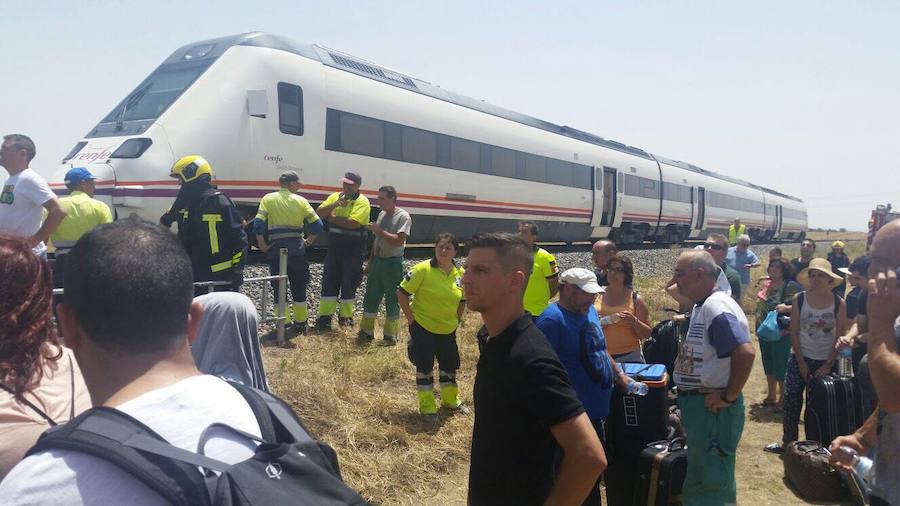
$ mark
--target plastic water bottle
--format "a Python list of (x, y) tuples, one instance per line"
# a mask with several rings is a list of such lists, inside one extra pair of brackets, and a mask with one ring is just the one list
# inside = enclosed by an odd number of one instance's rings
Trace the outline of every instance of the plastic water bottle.
[(632, 395), (643, 396), (647, 395), (649, 388), (647, 384), (643, 382), (635, 381), (630, 381), (627, 386), (627, 393)]
[(841, 349), (838, 356), (838, 376), (845, 378), (853, 376), (852, 359), (852, 349), (848, 346)]
[(856, 450), (847, 446), (841, 446), (835, 453), (836, 458), (840, 461), (849, 465), (860, 479), (870, 484), (873, 474), (873, 461), (867, 457), (859, 455)]
[(616, 313), (612, 313), (614, 314), (606, 315), (600, 318), (600, 322), (601, 326), (606, 326), (614, 324), (620, 320), (620, 316)]

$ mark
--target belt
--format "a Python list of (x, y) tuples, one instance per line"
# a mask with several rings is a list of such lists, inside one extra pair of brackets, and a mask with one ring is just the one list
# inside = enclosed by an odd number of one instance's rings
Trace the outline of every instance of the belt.
[(364, 235), (365, 231), (364, 229), (356, 230), (350, 230), (333, 227), (333, 228), (329, 229), (329, 233), (334, 233), (344, 235), (354, 236), (361, 237)]

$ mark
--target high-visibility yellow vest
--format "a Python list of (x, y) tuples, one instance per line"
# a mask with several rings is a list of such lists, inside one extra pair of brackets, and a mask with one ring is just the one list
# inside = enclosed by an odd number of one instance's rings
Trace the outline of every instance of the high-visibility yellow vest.
[(736, 245), (739, 237), (742, 235), (746, 234), (746, 225), (742, 224), (740, 225), (739, 229), (736, 230), (733, 224), (729, 226), (729, 243), (732, 245)]
[(69, 195), (59, 199), (62, 206), (68, 214), (50, 237), (58, 255), (65, 253), (72, 248), (79, 238), (97, 226), (112, 222), (112, 215), (108, 206), (104, 203), (89, 196), (85, 193), (80, 191), (74, 191)]

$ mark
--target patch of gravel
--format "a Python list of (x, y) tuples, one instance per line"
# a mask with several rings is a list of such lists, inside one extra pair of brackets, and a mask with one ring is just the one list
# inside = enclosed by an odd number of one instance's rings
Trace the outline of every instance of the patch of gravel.
[[(624, 249), (619, 251), (633, 260), (637, 277), (668, 278), (671, 274), (678, 255), (689, 248), (672, 247), (659, 249)], [(274, 317), (273, 306), (274, 297), (271, 285), (267, 283), (245, 283), (241, 291), (253, 300), (257, 310), (263, 318)], [(310, 263), (310, 279), (307, 290), (307, 298), (311, 324), (314, 320), (318, 309), (318, 302), (321, 291), (322, 263)], [(560, 271), (575, 267), (593, 268), (591, 252), (565, 252), (555, 254)], [(245, 278), (269, 276), (269, 268), (265, 265), (250, 265), (245, 270)], [(362, 301), (365, 290), (365, 278), (357, 291), (355, 313), (355, 321), (362, 315)], [(755, 245), (750, 248), (761, 258), (766, 258), (770, 249), (776, 245)], [(797, 255), (798, 244), (782, 244), (781, 247), (789, 258)], [(262, 289), (268, 290), (269, 295), (266, 315), (262, 314), (260, 303)], [(260, 334), (263, 335), (275, 329), (273, 323), (260, 323)], [(408, 270), (422, 259), (409, 259), (403, 263)], [(288, 287), (288, 301), (292, 300)]]

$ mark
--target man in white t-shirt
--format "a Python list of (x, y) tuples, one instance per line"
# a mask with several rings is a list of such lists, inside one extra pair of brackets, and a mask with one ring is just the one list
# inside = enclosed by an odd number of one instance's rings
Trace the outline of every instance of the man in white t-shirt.
[[(65, 302), (56, 307), (66, 344), (74, 351), (95, 406), (112, 406), (134, 417), (174, 445), (196, 453), (201, 433), (212, 423), (222, 423), (259, 437), (261, 428), (243, 397), (231, 386), (217, 377), (201, 374), (194, 364), (190, 347), (201, 320), (202, 308), (193, 301), (191, 263), (175, 237), (160, 226), (133, 217), (111, 224), (101, 226), (84, 235), (67, 255)], [(26, 505), (60, 504), (135, 505), (165, 504), (164, 499), (138, 480), (107, 461), (75, 451), (53, 450), (28, 456), (13, 469), (0, 484), (0, 503)], [(205, 448), (206, 455), (231, 464), (251, 457), (256, 444), (230, 432), (216, 430)]]
[[(18, 134), (5, 135), (0, 149), (0, 166), (4, 167), (10, 176), (2, 185), (0, 196), (0, 233), (28, 237), (29, 242), (35, 253), (42, 256), (46, 256), (46, 247), (44, 243), (56, 229), (67, 214), (56, 196), (42, 177), (28, 166), (36, 153), (35, 145), (29, 137)], [(42, 225), (43, 207), (49, 212)]]
[(682, 253), (678, 258), (670, 285), (677, 283), (680, 291), (693, 302), (689, 330), (681, 345), (674, 372), (674, 380), (679, 392), (678, 401), (687, 437), (688, 464), (682, 491), (684, 504), (736, 504), (735, 455), (744, 425), (744, 411), (742, 391), (752, 369), (755, 353), (751, 343), (748, 323), (740, 306), (726, 292), (716, 289), (717, 278), (721, 270), (708, 252), (692, 250)]

